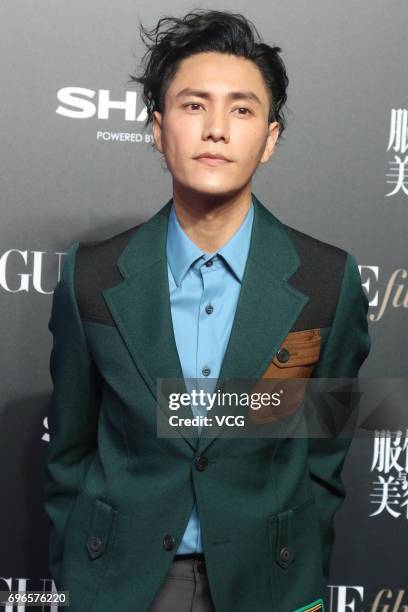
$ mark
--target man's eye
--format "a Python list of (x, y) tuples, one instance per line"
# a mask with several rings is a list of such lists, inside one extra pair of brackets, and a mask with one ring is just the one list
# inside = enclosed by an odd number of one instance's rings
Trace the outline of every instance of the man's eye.
[(249, 109), (245, 107), (238, 107), (240, 108), (235, 109), (240, 111), (242, 110), (246, 112), (244, 113), (238, 113), (240, 114), (247, 115), (251, 114), (251, 113), (250, 109)]
[[(186, 107), (190, 107), (194, 106), (199, 107), (202, 105), (198, 103), (189, 103), (183, 106)], [(194, 110), (196, 109), (191, 109)]]

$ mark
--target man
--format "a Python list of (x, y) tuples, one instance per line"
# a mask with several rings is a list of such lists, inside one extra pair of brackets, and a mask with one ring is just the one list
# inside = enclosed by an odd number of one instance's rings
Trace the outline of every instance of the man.
[(252, 194), (251, 181), (258, 166), (268, 161), (286, 124), (283, 115), (288, 80), (278, 49), (259, 42), (254, 27), (241, 15), (215, 11), (195, 11), (181, 19), (163, 18), (152, 32), (143, 75), (133, 78), (141, 83), (157, 150), (162, 153), (172, 177), (173, 197), (146, 222), (100, 242), (71, 244), (55, 291), (49, 327), (55, 337), (50, 362), (54, 388), (49, 410), (50, 437), (46, 486), (46, 510), (51, 520), (50, 567), (58, 589), (70, 590), (71, 611), (170, 612), (261, 612), (323, 609), (323, 593), (334, 539), (333, 519), (345, 496), (340, 473), (350, 441), (345, 439), (245, 438), (217, 436), (157, 436), (156, 407), (158, 379), (230, 379), (356, 377), (370, 347), (366, 317), (368, 305), (354, 257), (340, 248), (320, 241), (282, 223)]

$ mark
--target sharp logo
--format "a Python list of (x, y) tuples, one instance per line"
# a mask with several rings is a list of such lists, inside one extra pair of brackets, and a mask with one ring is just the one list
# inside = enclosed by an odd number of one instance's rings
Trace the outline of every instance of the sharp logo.
[(137, 108), (137, 92), (131, 91), (126, 91), (124, 100), (117, 100), (111, 99), (110, 91), (106, 89), (102, 89), (97, 91), (87, 88), (70, 86), (62, 88), (57, 92), (57, 97), (60, 104), (56, 109), (56, 113), (65, 117), (75, 119), (86, 119), (96, 117), (101, 120), (109, 120), (113, 111), (117, 114), (120, 110), (124, 120), (132, 122), (144, 122), (147, 116), (145, 105), (138, 113)]

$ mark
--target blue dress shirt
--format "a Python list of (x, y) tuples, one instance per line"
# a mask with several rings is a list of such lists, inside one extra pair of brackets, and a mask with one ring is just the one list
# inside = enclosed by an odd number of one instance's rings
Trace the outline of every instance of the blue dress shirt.
[[(166, 248), (172, 320), (176, 344), (184, 378), (193, 379), (208, 377), (217, 381), (232, 327), (249, 249), (254, 213), (253, 201), (241, 225), (229, 240), (216, 252), (208, 254), (198, 247), (186, 234), (179, 223), (173, 203), (170, 210)], [(181, 554), (203, 551), (197, 506), (195, 502), (184, 534), (176, 553)], [(193, 415), (206, 414), (206, 407), (191, 405)], [(211, 392), (207, 385), (204, 390)]]

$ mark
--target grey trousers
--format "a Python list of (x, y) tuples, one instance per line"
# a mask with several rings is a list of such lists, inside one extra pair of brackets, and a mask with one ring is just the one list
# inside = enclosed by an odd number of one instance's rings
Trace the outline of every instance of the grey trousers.
[(215, 612), (211, 597), (205, 565), (204, 561), (192, 558), (190, 559), (184, 559), (173, 562), (167, 575), (147, 612)]

